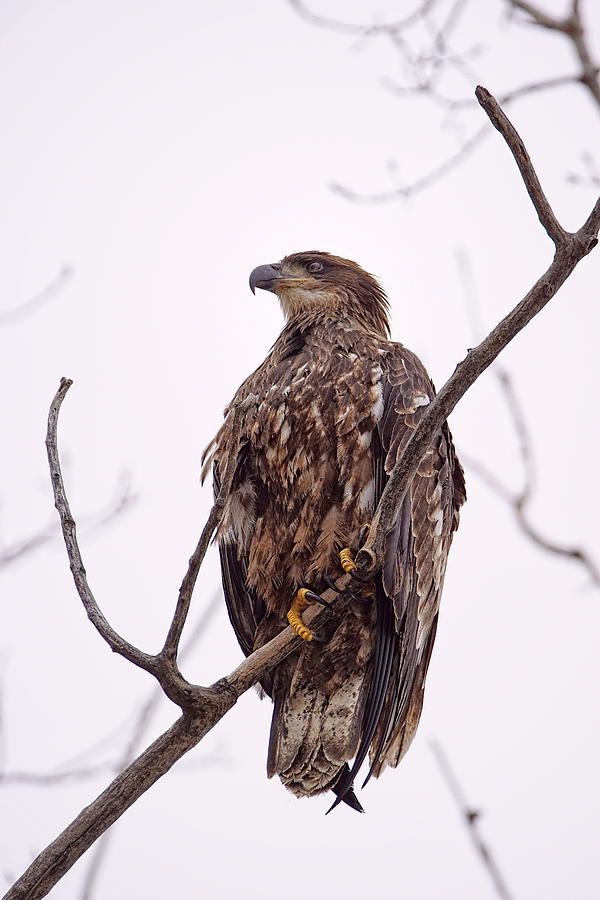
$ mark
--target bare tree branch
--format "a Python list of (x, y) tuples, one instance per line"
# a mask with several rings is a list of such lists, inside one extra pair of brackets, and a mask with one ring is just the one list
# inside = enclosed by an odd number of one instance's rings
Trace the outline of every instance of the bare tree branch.
[[(407, 199), (426, 189), (464, 163), (466, 159), (490, 134), (489, 127), (483, 126), (462, 142), (457, 150), (442, 162), (418, 178), (404, 185), (378, 192), (370, 192), (366, 193), (354, 190), (339, 182), (331, 182), (329, 186), (331, 190), (350, 202), (368, 204), (376, 204), (385, 203), (399, 199)], [(532, 82), (505, 93), (498, 98), (498, 104), (504, 106), (529, 95), (581, 82), (581, 76), (560, 76), (538, 82)], [(460, 109), (473, 106), (475, 101), (472, 97), (450, 100), (431, 90), (428, 84), (408, 88), (396, 86), (386, 79), (383, 83), (385, 87), (400, 96), (418, 93), (424, 94), (433, 101), (443, 106), (450, 112)], [(576, 176), (572, 176), (570, 180), (575, 181)], [(599, 186), (592, 181), (593, 186)]]
[(395, 510), (399, 508), (418, 466), (434, 435), (466, 391), (520, 330), (548, 303), (584, 256), (597, 244), (600, 224), (600, 197), (585, 222), (575, 234), (567, 232), (560, 226), (542, 190), (522, 140), (491, 94), (485, 88), (477, 87), (476, 95), (482, 107), (511, 150), (540, 221), (555, 244), (556, 251), (552, 264), (523, 299), (464, 360), (457, 365), (454, 373), (427, 407), (401, 458), (391, 474), (383, 493), (365, 545), (357, 554), (356, 561), (361, 571), (366, 574), (377, 569), (382, 559), (385, 538), (389, 530), (386, 524), (394, 521)]
[[(157, 656), (145, 653), (128, 642), (113, 629), (101, 611), (88, 583), (76, 535), (76, 525), (71, 513), (63, 482), (57, 444), (57, 428), (59, 411), (65, 396), (72, 384), (71, 380), (63, 378), (50, 407), (46, 444), (56, 508), (58, 512), (74, 582), (85, 609), (91, 622), (113, 651), (121, 655), (135, 665), (154, 675), (169, 698), (184, 709), (200, 700), (203, 689), (196, 687), (193, 691), (189, 684), (181, 675), (177, 667), (176, 658), (181, 633), (188, 612), (191, 595), (199, 569), (213, 534), (218, 524), (226, 498), (225, 490), (229, 490), (233, 476), (232, 463), (225, 475), (221, 491), (216, 499), (192, 557), (181, 587), (173, 619), (163, 650)], [(229, 413), (234, 416), (235, 433), (239, 442), (242, 416), (256, 400), (252, 395)]]
[[(156, 685), (138, 711), (135, 723), (119, 764), (119, 769), (122, 769), (134, 759), (142, 740), (159, 705), (166, 698), (160, 686)], [(222, 600), (222, 590), (218, 589), (212, 596), (186, 637), (184, 645), (179, 654), (180, 661), (186, 659), (196, 647), (218, 609)]]
[[(517, 87), (498, 96), (497, 100), (500, 105), (504, 107), (515, 101), (534, 94), (554, 90), (558, 88), (581, 83), (581, 76), (575, 75), (564, 75), (526, 83)], [(450, 111), (473, 107), (474, 101), (472, 97), (467, 97), (452, 99), (446, 98), (436, 94), (432, 99), (446, 107)]]
[[(152, 691), (147, 699), (138, 712), (137, 718), (129, 740), (119, 760), (117, 771), (121, 771), (133, 761), (154, 713), (164, 698), (164, 693), (158, 684)], [(101, 870), (107, 858), (109, 848), (115, 833), (114, 829), (110, 829), (101, 836), (96, 845), (90, 864), (86, 873), (79, 900), (91, 900), (95, 890)], [(205, 631), (218, 606), (222, 594), (219, 590), (214, 595), (189, 634), (180, 655), (182, 659), (189, 654)]]
[(594, 587), (600, 588), (600, 570), (590, 555), (580, 547), (561, 544), (544, 536), (529, 519), (528, 504), (529, 497), (520, 492), (515, 493), (509, 488), (489, 469), (479, 461), (462, 452), (461, 457), (469, 468), (473, 472), (498, 496), (511, 508), (516, 522), (521, 531), (539, 548), (554, 555), (560, 556), (578, 563), (586, 570)]
[(513, 897), (487, 843), (484, 840), (479, 832), (480, 811), (472, 808), (468, 803), (463, 790), (456, 776), (451, 767), (446, 753), (438, 742), (432, 742), (430, 746), (441, 775), (453, 797), (469, 836), (483, 865), (490, 877), (497, 895), (503, 900), (513, 900)]
[(462, 163), (468, 154), (489, 135), (489, 129), (484, 125), (474, 133), (468, 140), (463, 143), (457, 152), (449, 157), (442, 163), (424, 175), (408, 184), (389, 190), (373, 193), (364, 193), (358, 192), (338, 182), (332, 182), (330, 186), (331, 190), (351, 202), (371, 204), (383, 203), (400, 198), (406, 199), (428, 187)]
[[(121, 736), (126, 726), (122, 723), (91, 746), (48, 771), (37, 772), (29, 770), (10, 770), (0, 773), (0, 787), (22, 784), (53, 788), (63, 784), (94, 779), (104, 772), (120, 773), (134, 758), (137, 751), (157, 709), (166, 698), (162, 688), (157, 684), (136, 712), (130, 735), (123, 750), (116, 759), (105, 759), (98, 763), (84, 762), (114, 741), (116, 736)], [(189, 655), (196, 646), (217, 611), (221, 597), (221, 591), (216, 591), (188, 635), (180, 655), (182, 660)]]
[(0, 311), (0, 326), (11, 325), (27, 317), (36, 311), (60, 291), (68, 281), (72, 278), (74, 270), (69, 266), (64, 266), (55, 278), (42, 290), (23, 303), (10, 310)]
[(195, 551), (190, 560), (190, 565), (182, 583), (173, 619), (161, 654), (170, 662), (174, 662), (176, 658), (182, 631), (186, 620), (193, 590), (199, 570), (213, 535), (217, 528), (230, 492), (237, 465), (238, 454), (240, 446), (242, 426), (245, 414), (258, 402), (254, 395), (249, 395), (244, 401), (236, 405), (229, 413), (233, 418), (232, 431), (232, 450), (219, 491)]
[[(46, 895), (49, 891), (94, 842), (102, 834), (147, 790), (206, 735), (235, 703), (238, 697), (261, 678), (267, 670), (282, 661), (301, 640), (289, 626), (266, 645), (253, 653), (227, 677), (214, 684), (210, 689), (189, 685), (189, 707), (194, 712), (187, 712), (116, 778), (34, 861), (7, 893), (2, 900), (35, 900)], [(306, 622), (314, 627), (327, 611), (312, 609), (303, 615)]]
[(89, 619), (114, 652), (118, 653), (136, 665), (149, 671), (155, 672), (155, 657), (142, 652), (126, 641), (114, 631), (102, 613), (89, 586), (77, 540), (75, 522), (72, 516), (65, 492), (57, 446), (57, 431), (58, 417), (63, 400), (72, 383), (70, 379), (63, 378), (51, 405), (48, 420), (46, 444), (56, 508), (59, 515), (73, 579)]
[[(291, 7), (305, 20), (316, 26), (347, 34), (357, 34), (367, 38), (387, 39), (398, 53), (406, 83), (400, 84), (388, 77), (382, 79), (383, 87), (399, 97), (421, 96), (450, 113), (473, 107), (472, 98), (464, 97), (451, 99), (445, 95), (442, 84), (448, 71), (458, 73), (471, 84), (477, 79), (466, 59), (480, 52), (479, 47), (454, 51), (448, 43), (469, 0), (455, 0), (443, 19), (444, 4), (440, 1), (425, 3), (400, 22), (381, 22), (354, 24), (321, 16), (309, 10), (301, 0), (289, 0)], [(600, 107), (600, 65), (592, 53), (578, 2), (572, 2), (569, 13), (563, 18), (554, 17), (527, 0), (506, 0), (508, 10), (524, 12), (527, 18), (519, 21), (559, 33), (571, 43), (578, 65), (577, 71), (557, 77), (535, 80), (499, 94), (498, 101), (504, 106), (537, 93), (576, 84), (584, 86)], [(361, 192), (336, 181), (330, 184), (332, 190), (350, 202), (375, 204), (408, 198), (427, 188), (463, 163), (489, 132), (483, 129), (472, 132), (466, 139), (461, 138), (459, 147), (440, 163), (424, 174), (403, 185), (381, 191)], [(413, 50), (414, 45), (420, 46), (419, 33), (415, 28), (424, 29), (431, 43), (427, 50)], [(443, 20), (439, 25), (434, 20), (433, 13)], [(449, 122), (456, 128), (457, 120), (454, 115)], [(404, 33), (413, 28), (410, 40)]]
[(568, 17), (564, 19), (559, 19), (552, 16), (526, 0), (507, 0), (513, 8), (521, 10), (529, 15), (531, 23), (550, 30), (566, 32), (567, 28)]
[(477, 99), (487, 114), (495, 128), (502, 134), (514, 157), (531, 200), (538, 215), (540, 222), (557, 248), (563, 245), (567, 240), (567, 233), (558, 222), (544, 193), (534, 168), (524, 145), (516, 130), (495, 99), (485, 88), (478, 87), (476, 91)]
[[(462, 462), (473, 472), (511, 509), (518, 527), (539, 549), (570, 559), (580, 564), (587, 572), (594, 586), (600, 588), (600, 570), (590, 555), (581, 548), (562, 544), (544, 537), (531, 521), (529, 507), (533, 497), (536, 481), (535, 462), (531, 434), (511, 376), (507, 370), (496, 364), (493, 369), (511, 418), (517, 439), (523, 474), (522, 487), (518, 490), (512, 489), (490, 468), (461, 449), (460, 454)], [(482, 331), (475, 299), (472, 275), (466, 256), (459, 254), (458, 260), (465, 296), (474, 325), (474, 333), (478, 336)]]
[[(197, 723), (189, 717), (183, 716), (114, 781), (90, 806), (84, 808), (71, 825), (37, 857), (24, 874), (5, 895), (5, 900), (24, 897), (28, 900), (45, 896), (61, 877), (101, 834), (144, 792), (172, 767), (179, 758), (200, 740), (203, 734)], [(207, 731), (210, 726), (207, 719)]]
[[(6, 895), (5, 900), (35, 900), (46, 895), (68, 869), (120, 815), (218, 722), (242, 693), (262, 678), (265, 672), (285, 658), (301, 640), (289, 626), (250, 656), (228, 676), (208, 688), (190, 684), (180, 674), (173, 659), (146, 654), (124, 641), (106, 622), (89, 590), (60, 473), (56, 443), (56, 427), (59, 407), (71, 382), (64, 379), (50, 409), (47, 444), (52, 481), (74, 580), (91, 621), (112, 648), (157, 677), (166, 695), (182, 708), (183, 716), (120, 775), (37, 858)], [(420, 461), (435, 434), (463, 394), (509, 342), (554, 295), (579, 262), (596, 245), (600, 219), (600, 198), (582, 228), (573, 235), (556, 226), (519, 137), (487, 91), (478, 87), (477, 98), (512, 150), (540, 219), (556, 240), (556, 255), (551, 266), (518, 305), (461, 364), (426, 409), (403, 456), (393, 470), (375, 516), (366, 546), (356, 557), (361, 572), (374, 572), (380, 564), (384, 539), (396, 517), (397, 510)], [(185, 614), (186, 597), (180, 594), (172, 630), (180, 634), (179, 618)], [(313, 628), (328, 611), (310, 609), (304, 618)], [(334, 591), (328, 591), (325, 598), (335, 600)], [(346, 575), (337, 582), (345, 584)]]
[(578, 79), (589, 91), (596, 104), (600, 107), (600, 67), (597, 61), (593, 59), (582, 18), (579, 0), (572, 0), (570, 12), (563, 18), (554, 17), (538, 6), (526, 0), (506, 0), (511, 8), (525, 12), (529, 17), (528, 22), (533, 25), (565, 35), (571, 42), (581, 68)]

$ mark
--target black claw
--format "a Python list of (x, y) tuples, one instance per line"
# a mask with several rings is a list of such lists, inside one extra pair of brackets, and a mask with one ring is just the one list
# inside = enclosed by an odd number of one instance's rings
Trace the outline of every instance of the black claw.
[(368, 574), (364, 574), (355, 569), (348, 573), (352, 579), (354, 579), (360, 583), (364, 584), (372, 580), (372, 576)]
[(319, 604), (330, 610), (332, 609), (332, 604), (321, 597), (317, 594), (309, 590), (307, 590), (305, 595), (307, 599), (311, 601)]
[(338, 594), (344, 593), (344, 591), (336, 586), (333, 580), (328, 576), (323, 576), (323, 580), (327, 587), (328, 588)]

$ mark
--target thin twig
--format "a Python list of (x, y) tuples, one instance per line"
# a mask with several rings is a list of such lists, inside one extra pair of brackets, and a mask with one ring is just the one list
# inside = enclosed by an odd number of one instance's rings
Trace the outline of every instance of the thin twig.
[(408, 28), (416, 23), (437, 4), (439, 0), (425, 0), (412, 12), (402, 19), (381, 23), (352, 23), (323, 16), (313, 12), (300, 0), (289, 0), (290, 5), (300, 17), (314, 25), (342, 33), (361, 36), (368, 35), (375, 35), (392, 31), (397, 32)]
[(559, 31), (564, 32), (568, 19), (561, 19), (552, 16), (533, 4), (524, 0), (509, 0), (509, 2), (515, 9), (519, 9), (528, 14), (531, 18), (531, 23), (550, 30)]
[(519, 502), (523, 506), (531, 499), (535, 486), (535, 473), (533, 459), (532, 443), (525, 415), (515, 389), (511, 375), (508, 371), (498, 366), (496, 370), (496, 376), (512, 419), (515, 433), (517, 437), (519, 452), (524, 472), (523, 487), (519, 494)]
[(430, 746), (441, 775), (454, 799), (472, 843), (492, 881), (497, 895), (503, 900), (513, 900), (513, 896), (507, 887), (506, 882), (492, 854), (490, 847), (483, 839), (479, 831), (480, 811), (472, 808), (468, 803), (463, 790), (456, 776), (451, 767), (446, 753), (438, 742), (431, 742)]
[(388, 190), (374, 193), (362, 193), (349, 188), (341, 183), (335, 182), (330, 183), (330, 189), (347, 200), (355, 203), (374, 204), (385, 203), (400, 198), (406, 199), (425, 189), (462, 163), (465, 157), (489, 135), (489, 130), (488, 126), (483, 126), (462, 144), (458, 151), (449, 157), (442, 163), (409, 184)]
[(530, 520), (528, 510), (528, 497), (523, 498), (523, 492), (515, 493), (502, 482), (495, 473), (479, 461), (461, 451), (461, 458), (468, 468), (484, 482), (490, 490), (502, 499), (512, 511), (516, 522), (521, 531), (538, 547), (544, 551), (580, 564), (586, 571), (594, 587), (600, 588), (600, 570), (589, 553), (579, 547), (561, 544), (544, 536)]
[[(155, 712), (160, 703), (165, 698), (161, 687), (156, 685), (138, 711), (135, 723), (119, 764), (119, 769), (123, 768), (133, 760)], [(179, 660), (182, 661), (187, 658), (196, 647), (218, 609), (222, 598), (222, 590), (216, 590), (203, 610), (197, 621), (186, 636), (183, 647), (179, 654)]]
[(108, 761), (92, 765), (60, 770), (53, 772), (47, 772), (23, 771), (17, 770), (0, 773), (0, 786), (27, 785), (39, 787), (54, 787), (58, 785), (74, 783), (91, 779), (105, 773), (114, 771), (114, 764)]
[(567, 234), (558, 221), (545, 195), (525, 147), (518, 133), (491, 93), (482, 86), (478, 86), (475, 93), (478, 101), (494, 126), (503, 136), (514, 157), (526, 188), (540, 221), (557, 248), (563, 245), (567, 239)]
[(66, 394), (73, 382), (69, 379), (63, 378), (50, 407), (46, 444), (56, 508), (59, 514), (71, 570), (76, 587), (90, 621), (115, 653), (118, 653), (134, 664), (148, 671), (155, 671), (154, 657), (141, 651), (123, 639), (110, 625), (102, 613), (88, 583), (76, 535), (76, 526), (70, 510), (63, 482), (57, 446), (57, 427), (60, 408)]
[(588, 42), (587, 33), (582, 20), (580, 6), (577, 0), (572, 0), (570, 12), (562, 18), (554, 17), (538, 6), (526, 0), (507, 0), (510, 7), (523, 11), (529, 16), (529, 23), (536, 26), (565, 35), (571, 42), (576, 55), (581, 66), (581, 70), (578, 79), (588, 90), (596, 104), (600, 107), (600, 67), (592, 55)]
[[(404, 69), (408, 72), (406, 84), (398, 84), (388, 77), (382, 79), (383, 87), (401, 97), (421, 96), (451, 112), (473, 106), (472, 100), (467, 98), (448, 99), (438, 87), (448, 68), (457, 71), (472, 84), (475, 79), (470, 67), (466, 63), (467, 58), (480, 48), (451, 52), (448, 39), (466, 5), (465, 0), (456, 0), (442, 25), (437, 25), (430, 14), (439, 8), (439, 3), (424, 4), (404, 20), (397, 22), (380, 22), (355, 24), (333, 19), (313, 13), (301, 0), (289, 0), (291, 6), (303, 19), (318, 27), (349, 34), (358, 34), (368, 38), (387, 38), (397, 52)], [(502, 106), (539, 92), (574, 84), (581, 85), (588, 89), (596, 104), (600, 107), (600, 66), (593, 56), (578, 2), (572, 2), (570, 12), (562, 18), (554, 17), (527, 0), (506, 0), (510, 9), (523, 11), (528, 17), (527, 23), (561, 34), (571, 42), (580, 66), (575, 73), (528, 82), (498, 96)], [(460, 147), (440, 164), (408, 184), (382, 191), (361, 192), (338, 182), (330, 183), (331, 189), (347, 200), (356, 203), (375, 204), (408, 198), (427, 188), (460, 165), (481, 142), (484, 135), (478, 131), (462, 142)], [(431, 47), (427, 52), (412, 50), (410, 41), (403, 35), (406, 30), (422, 23), (430, 35)], [(451, 124), (456, 125), (455, 116)]]
[(12, 309), (8, 310), (0, 311), (0, 326), (11, 325), (25, 318), (36, 311), (58, 293), (72, 277), (74, 270), (68, 266), (64, 266), (58, 274), (47, 286), (24, 302)]
[[(461, 450), (460, 455), (463, 462), (471, 472), (475, 473), (510, 509), (520, 530), (540, 549), (579, 563), (587, 572), (594, 587), (600, 587), (600, 569), (586, 551), (578, 547), (565, 545), (544, 537), (531, 521), (529, 510), (536, 483), (536, 475), (532, 441), (525, 414), (516, 392), (512, 377), (508, 371), (496, 364), (493, 369), (513, 423), (523, 470), (523, 483), (519, 490), (513, 490), (493, 471), (483, 463)], [(457, 257), (465, 296), (474, 328), (474, 334), (479, 337), (483, 330), (481, 326), (478, 306), (476, 302), (472, 274), (467, 258), (462, 253)]]
[(238, 456), (242, 435), (242, 428), (246, 414), (257, 402), (258, 398), (254, 395), (249, 395), (245, 400), (235, 406), (229, 413), (233, 418), (232, 429), (232, 448), (218, 494), (196, 548), (189, 562), (189, 566), (182, 582), (174, 615), (161, 653), (167, 660), (172, 661), (176, 659), (180, 638), (188, 613), (192, 594), (200, 568), (209, 545), (221, 519), (225, 505), (230, 493), (233, 480), (238, 464)]
[(571, 184), (580, 185), (596, 189), (600, 188), (600, 171), (596, 161), (590, 152), (584, 152), (581, 156), (582, 163), (586, 170), (585, 174), (571, 173), (566, 178)]
[[(515, 101), (536, 93), (540, 93), (575, 84), (582, 84), (580, 75), (569, 74), (571, 75), (556, 76), (546, 79), (526, 83), (501, 94), (497, 98), (498, 103), (503, 107), (509, 105)], [(471, 96), (452, 99), (436, 95), (431, 98), (451, 111), (474, 107), (474, 101)]]

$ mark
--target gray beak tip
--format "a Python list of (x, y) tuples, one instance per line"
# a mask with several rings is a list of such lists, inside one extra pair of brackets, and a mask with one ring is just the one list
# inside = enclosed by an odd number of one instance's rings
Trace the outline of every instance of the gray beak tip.
[(271, 265), (262, 265), (255, 268), (251, 273), (249, 279), (250, 288), (254, 295), (256, 286), (266, 290), (271, 290), (273, 285), (280, 276), (279, 267), (275, 267)]

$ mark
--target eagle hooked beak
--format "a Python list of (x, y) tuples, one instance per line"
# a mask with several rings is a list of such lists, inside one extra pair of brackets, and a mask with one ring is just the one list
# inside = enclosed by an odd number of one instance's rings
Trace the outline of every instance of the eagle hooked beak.
[(303, 278), (282, 273), (280, 264), (268, 264), (256, 267), (250, 274), (249, 283), (251, 291), (254, 295), (256, 287), (277, 293), (277, 287), (281, 285), (287, 285), (298, 282), (304, 282)]

